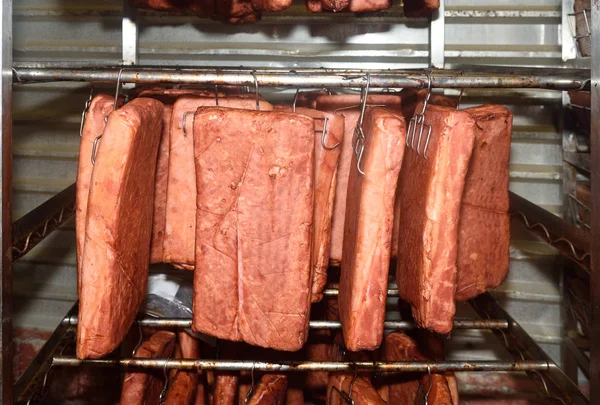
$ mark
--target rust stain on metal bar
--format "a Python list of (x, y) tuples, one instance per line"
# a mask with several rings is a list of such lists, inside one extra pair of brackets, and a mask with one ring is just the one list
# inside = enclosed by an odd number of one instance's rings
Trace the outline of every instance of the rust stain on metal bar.
[(433, 372), (442, 372), (451, 371), (460, 372), (483, 371), (549, 371), (549, 363), (545, 361), (526, 361), (512, 362), (478, 361), (471, 362), (457, 361), (433, 362), (280, 362), (276, 363), (264, 362), (244, 361), (165, 359), (132, 359), (110, 360), (81, 360), (74, 357), (66, 357), (61, 356), (53, 358), (53, 366), (69, 366), (74, 367), (85, 366), (114, 367), (148, 369), (208, 370), (231, 371), (292, 372), (326, 371), (333, 372), (354, 371), (409, 372), (425, 372), (429, 369)]
[[(464, 71), (415, 69), (415, 70), (358, 71), (338, 70), (297, 70), (265, 69), (259, 70), (237, 69), (223, 69), (216, 75), (216, 68), (176, 68), (178, 69), (137, 67), (123, 70), (122, 82), (127, 83), (181, 83), (205, 85), (226, 85), (250, 86), (254, 84), (253, 71), (258, 78), (259, 86), (292, 87), (346, 87), (357, 88), (366, 85), (366, 73), (371, 74), (371, 87), (392, 88), (422, 88), (428, 79), (429, 74), (432, 78), (432, 87), (437, 88), (542, 88), (562, 90), (577, 90), (586, 86), (589, 80), (578, 73), (573, 73), (569, 76), (565, 74), (540, 72), (535, 74), (503, 72), (487, 72), (483, 73)], [(123, 68), (109, 67), (96, 69), (90, 68), (76, 68), (20, 67), (13, 68), (14, 80), (20, 83), (58, 81), (111, 82), (117, 81), (118, 72)]]

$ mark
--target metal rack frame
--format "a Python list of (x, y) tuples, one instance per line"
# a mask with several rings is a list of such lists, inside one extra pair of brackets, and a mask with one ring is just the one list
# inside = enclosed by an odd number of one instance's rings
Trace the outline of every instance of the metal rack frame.
[[(44, 385), (45, 377), (51, 367), (95, 364), (100, 366), (237, 370), (277, 370), (282, 371), (380, 369), (400, 371), (478, 371), (526, 371), (539, 382), (543, 395), (560, 398), (564, 403), (584, 404), (600, 403), (600, 214), (600, 187), (592, 190), (592, 224), (590, 232), (583, 232), (524, 199), (511, 195), (511, 209), (514, 217), (555, 247), (568, 258), (589, 272), (591, 277), (591, 306), (592, 310), (589, 365), (591, 393), (589, 401), (568, 377), (539, 347), (511, 316), (487, 293), (470, 301), (483, 320), (457, 321), (455, 326), (469, 329), (490, 328), (519, 360), (510, 362), (411, 362), (401, 363), (285, 362), (277, 363), (195, 360), (142, 360), (130, 359), (82, 361), (60, 355), (65, 345), (73, 341), (76, 322), (76, 306), (65, 318), (52, 337), (17, 383), (13, 387), (11, 342), (12, 294), (12, 264), (26, 253), (32, 243), (38, 242), (70, 216), (75, 197), (74, 186), (70, 187), (12, 225), (12, 83), (64, 81), (143, 83), (229, 84), (244, 86), (327, 87), (362, 88), (368, 82), (372, 87), (391, 88), (425, 88), (430, 80), (433, 88), (541, 88), (561, 90), (581, 89), (590, 83), (589, 72), (540, 69), (492, 71), (488, 69), (468, 70), (439, 70), (373, 71), (306, 69), (288, 71), (281, 69), (214, 69), (192, 68), (178, 69), (124, 66), (100, 68), (44, 65), (14, 65), (12, 59), (12, 0), (2, 0), (0, 11), (0, 33), (3, 42), (0, 48), (2, 99), (0, 119), (2, 128), (0, 140), (2, 176), (0, 185), (2, 228), (0, 239), (2, 246), (2, 274), (0, 280), (0, 346), (2, 358), (2, 375), (0, 379), (0, 404), (12, 404), (20, 397), (29, 398)], [(591, 73), (592, 117), (600, 116), (600, 10), (592, 7), (592, 54)], [(135, 13), (126, 8), (123, 20), (123, 65), (134, 65), (137, 61), (137, 29)], [(431, 23), (430, 61), (432, 67), (443, 67), (444, 49), (443, 29), (445, 12), (441, 10)], [(144, 320), (139, 320), (140, 326), (188, 327), (189, 320)], [(600, 184), (600, 153), (590, 154), (590, 171), (592, 182)], [(594, 151), (600, 150), (600, 119), (592, 119), (591, 144)], [(339, 328), (339, 323), (312, 321), (311, 328)], [(390, 329), (408, 329), (414, 327), (410, 322), (386, 323)], [(331, 296), (338, 294), (336, 288), (329, 288), (326, 293)]]

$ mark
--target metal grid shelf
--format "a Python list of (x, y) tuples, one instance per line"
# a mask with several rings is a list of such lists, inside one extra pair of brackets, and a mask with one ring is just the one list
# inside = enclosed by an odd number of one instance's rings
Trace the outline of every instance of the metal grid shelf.
[[(82, 366), (105, 367), (128, 369), (158, 369), (241, 371), (280, 372), (307, 372), (311, 371), (350, 372), (363, 371), (386, 372), (443, 372), (447, 371), (464, 372), (526, 372), (539, 381), (542, 394), (556, 398), (570, 404), (589, 404), (589, 402), (577, 387), (525, 332), (515, 320), (501, 308), (499, 304), (488, 292), (471, 301), (471, 305), (481, 315), (482, 320), (457, 321), (457, 325), (467, 329), (490, 329), (499, 337), (506, 348), (518, 360), (510, 361), (442, 361), (420, 362), (358, 362), (338, 361), (324, 362), (302, 361), (281, 361), (275, 362), (253, 361), (235, 361), (212, 359), (199, 360), (183, 359), (143, 359), (131, 358), (115, 359), (83, 360), (61, 354), (65, 346), (73, 343), (75, 336), (74, 330), (77, 323), (76, 306), (68, 314), (31, 365), (16, 384), (15, 396), (25, 401), (32, 397), (39, 398), (48, 375), (54, 367), (77, 367)], [(148, 319), (144, 318), (136, 322), (142, 327), (166, 326), (170, 328), (185, 328), (191, 325), (191, 320)], [(412, 322), (397, 322), (393, 325), (405, 326), (408, 330), (414, 326)], [(339, 327), (337, 322), (323, 322), (323, 326)], [(498, 319), (491, 318), (498, 315)]]
[(17, 221), (13, 226), (12, 262), (15, 263), (24, 256), (46, 237), (73, 216), (75, 209), (75, 201), (76, 185), (73, 184), (49, 200), (37, 207)]
[(568, 222), (543, 209), (523, 198), (511, 192), (510, 195), (510, 210), (514, 218), (520, 222), (531, 232), (539, 236), (561, 253), (578, 264), (585, 269), (589, 271), (590, 267), (590, 232), (584, 229), (580, 229), (575, 227)]

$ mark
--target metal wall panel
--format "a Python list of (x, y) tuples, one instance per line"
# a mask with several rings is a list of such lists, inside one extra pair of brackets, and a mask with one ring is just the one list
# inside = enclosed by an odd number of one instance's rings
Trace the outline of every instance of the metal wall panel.
[[(426, 67), (429, 55), (427, 20), (404, 20), (398, 3), (391, 11), (360, 17), (344, 14), (308, 17), (302, 10), (304, 1), (296, 1), (288, 12), (265, 17), (259, 25), (231, 26), (187, 16), (143, 12), (138, 16), (140, 36), (140, 64), (195, 65), (379, 68)], [(60, 83), (15, 87), (14, 165), (15, 219), (75, 181), (81, 110), (89, 92), (88, 86)], [(447, 0), (446, 5), (446, 63), (451, 64), (491, 64), (552, 66), (561, 65), (560, 0), (485, 0)], [(121, 58), (121, 1), (85, 2), (73, 0), (21, 0), (15, 4), (14, 53), (16, 61), (66, 61), (77, 63), (117, 64)], [(494, 102), (507, 105), (515, 114), (511, 168), (511, 190), (559, 214), (562, 203), (561, 179), (560, 93), (544, 91), (517, 91), (505, 92), (472, 90), (465, 93), (462, 106)], [(52, 329), (76, 296), (75, 252), (73, 226), (72, 221), (33, 250), (15, 269), (15, 293), (19, 298), (15, 320), (18, 325)], [(515, 231), (510, 277), (497, 293), (510, 310), (557, 359), (559, 351), (557, 343), (561, 333), (560, 309), (561, 301), (555, 252)], [(530, 17), (490, 17), (490, 12), (512, 10), (516, 16), (530, 10)], [(269, 93), (267, 97), (291, 99), (293, 92)], [(457, 349), (468, 347), (467, 336), (458, 340)], [(488, 355), (482, 352), (470, 351), (471, 356)]]

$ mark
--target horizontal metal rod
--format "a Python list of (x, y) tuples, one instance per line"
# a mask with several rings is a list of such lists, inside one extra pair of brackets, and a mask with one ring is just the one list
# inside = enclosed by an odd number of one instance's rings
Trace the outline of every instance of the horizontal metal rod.
[(259, 87), (290, 87), (294, 88), (337, 87), (357, 88), (365, 86), (369, 79), (372, 88), (426, 88), (430, 78), (432, 88), (538, 88), (562, 90), (580, 90), (589, 82), (589, 78), (580, 73), (563, 74), (557, 73), (546, 74), (539, 70), (535, 74), (517, 73), (482, 73), (446, 70), (403, 70), (351, 71), (326, 69), (305, 71), (299, 70), (271, 70), (265, 69), (253, 71), (248, 69), (168, 68), (157, 68), (147, 69), (143, 67), (127, 68), (116, 67), (98, 68), (61, 68), (13, 67), (14, 80), (18, 83), (63, 81), (116, 83), (120, 78), (120, 83), (133, 83), (148, 84), (152, 83), (173, 84), (224, 85), (253, 86), (258, 82)]
[[(192, 324), (192, 319), (154, 318), (145, 318), (136, 320), (136, 324), (143, 327), (162, 328), (173, 328), (180, 329), (191, 328)], [(510, 326), (506, 320), (494, 319), (486, 320), (454, 320), (454, 329), (506, 329)], [(409, 330), (418, 328), (414, 322), (400, 321), (388, 321), (384, 323), (385, 330)], [(309, 325), (310, 329), (341, 329), (341, 323), (338, 321), (310, 321)], [(78, 326), (78, 316), (71, 316), (64, 319), (63, 324), (71, 326)]]
[[(326, 296), (331, 297), (338, 296), (339, 294), (339, 290), (335, 288), (328, 288), (323, 291), (323, 295)], [(390, 297), (398, 297), (399, 293), (397, 289), (388, 289), (388, 293), (387, 296)]]
[(429, 369), (433, 372), (460, 371), (495, 371), (499, 372), (530, 371), (546, 371), (550, 368), (548, 362), (544, 361), (499, 362), (493, 361), (476, 361), (472, 362), (456, 361), (432, 362), (279, 362), (275, 363), (267, 362), (241, 361), (209, 360), (184, 360), (152, 359), (90, 360), (81, 360), (74, 357), (59, 356), (53, 359), (53, 366), (69, 366), (73, 367), (84, 366), (116, 367), (127, 368), (152, 369), (206, 370), (233, 371), (290, 372), (324, 371), (335, 372), (371, 371), (394, 372), (425, 372)]

